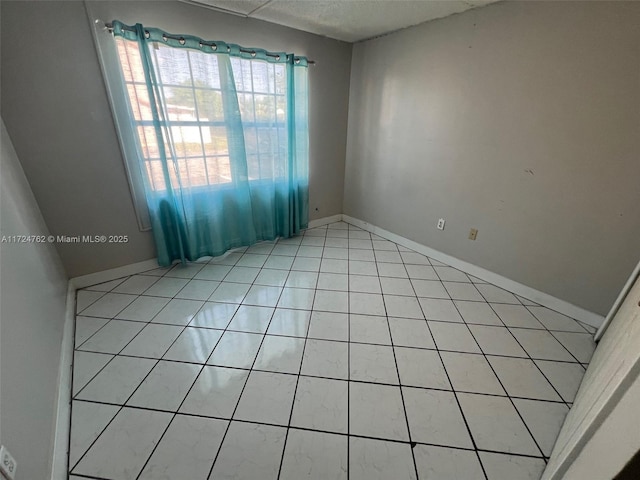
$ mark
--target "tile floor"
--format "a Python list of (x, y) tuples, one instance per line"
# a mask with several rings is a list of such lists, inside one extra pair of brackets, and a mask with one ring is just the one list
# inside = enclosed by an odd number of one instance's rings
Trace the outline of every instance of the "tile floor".
[(590, 327), (455, 269), (343, 222), (305, 231), (303, 236), (236, 250), (224, 256), (169, 269), (158, 269), (80, 290), (77, 297), (69, 479), (283, 480), (288, 479), (464, 479), (514, 480), (539, 478), (594, 349)]

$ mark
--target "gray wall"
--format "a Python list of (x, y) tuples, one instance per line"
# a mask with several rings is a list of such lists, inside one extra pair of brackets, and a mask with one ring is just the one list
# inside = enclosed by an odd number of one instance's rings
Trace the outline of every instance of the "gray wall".
[[(640, 4), (631, 2), (504, 2), (470, 11), (355, 45), (352, 60), (344, 213), (356, 217), (599, 314), (605, 314), (640, 257), (640, 159)], [(476, 241), (466, 239), (472, 226), (480, 230)], [(445, 231), (435, 229), (439, 216), (447, 220)]]
[[(0, 440), (12, 453), (18, 464), (17, 479), (47, 479), (50, 474), (63, 326), (65, 318), (67, 279), (55, 247), (46, 243), (34, 244), (0, 243), (0, 405)], [(0, 147), (0, 235), (48, 235), (47, 228), (2, 121)]]
[[(89, 25), (82, 2), (13, 2), (2, 0), (1, 5), (2, 114), (48, 226), (54, 234), (79, 235), (116, 234), (129, 235), (129, 244), (68, 244), (57, 246), (67, 273), (72, 277), (149, 259), (155, 256), (151, 234), (138, 229), (131, 197)], [(92, 1), (91, 6), (96, 15), (107, 21), (118, 19), (127, 23), (139, 22), (177, 33), (185, 33), (278, 51), (292, 51), (317, 61), (318, 65), (310, 70), (310, 219), (342, 213), (351, 45), (264, 22), (222, 14), (203, 8), (178, 2)], [(24, 35), (24, 27), (29, 27), (28, 40)]]

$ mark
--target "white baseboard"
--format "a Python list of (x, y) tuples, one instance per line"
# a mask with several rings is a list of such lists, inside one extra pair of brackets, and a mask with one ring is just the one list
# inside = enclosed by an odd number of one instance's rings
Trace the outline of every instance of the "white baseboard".
[(56, 401), (56, 412), (51, 471), (51, 480), (67, 480), (67, 467), (70, 427), (72, 370), (74, 326), (75, 316), (75, 299), (76, 289), (73, 283), (69, 281), (66, 300), (66, 306), (58, 379), (58, 395)]
[(140, 273), (157, 268), (159, 267), (156, 258), (136, 263), (94, 273), (72, 278), (70, 281), (76, 289), (78, 289), (117, 279), (123, 277)]
[(308, 227), (309, 228), (314, 228), (326, 225), (332, 223), (341, 221), (343, 216), (342, 214), (338, 214), (331, 216), (322, 218), (310, 221)]
[(418, 243), (363, 221), (343, 214), (342, 220), (422, 254), (428, 256), (509, 291), (551, 309), (597, 328), (603, 323), (604, 317), (525, 285), (490, 271)]

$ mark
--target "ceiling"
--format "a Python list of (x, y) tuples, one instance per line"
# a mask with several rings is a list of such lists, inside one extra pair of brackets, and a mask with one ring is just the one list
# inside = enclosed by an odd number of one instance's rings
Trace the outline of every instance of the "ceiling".
[(355, 42), (375, 37), (404, 28), (495, 2), (500, 0), (315, 0), (182, 0), (189, 3), (202, 5), (229, 13), (258, 19), (348, 42)]

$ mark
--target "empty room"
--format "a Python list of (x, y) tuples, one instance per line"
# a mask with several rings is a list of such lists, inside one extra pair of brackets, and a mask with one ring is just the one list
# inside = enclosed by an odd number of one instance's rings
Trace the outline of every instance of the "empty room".
[(9, 480), (621, 480), (640, 478), (640, 63), (640, 3), (631, 1), (403, 0), (1, 0), (0, 7), (1, 201), (0, 238), (0, 479)]

